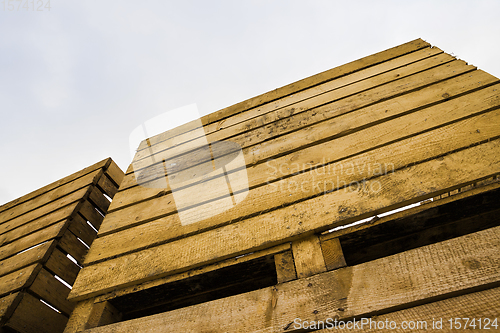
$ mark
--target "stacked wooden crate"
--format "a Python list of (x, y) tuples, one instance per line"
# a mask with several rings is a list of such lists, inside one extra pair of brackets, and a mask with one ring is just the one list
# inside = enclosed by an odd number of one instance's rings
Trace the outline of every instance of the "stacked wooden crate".
[(3, 332), (62, 332), (74, 307), (67, 297), (79, 271), (89, 247), (97, 235), (97, 231), (110, 204), (110, 200), (116, 192), (124, 174), (111, 159), (106, 159), (71, 175), (15, 200), (0, 206), (0, 327)]
[[(499, 217), (500, 129), (500, 80), (451, 56), (419, 39), (319, 74), (205, 116), (201, 120), (208, 142), (229, 141), (241, 146), (249, 188), (231, 192), (231, 196), (246, 195), (242, 201), (218, 215), (209, 215), (227, 199), (215, 185), (221, 176), (230, 179), (241, 167), (216, 168), (208, 177), (197, 175), (179, 190), (184, 201), (192, 197), (193, 206), (180, 203), (168, 184), (161, 188), (162, 177), (171, 182), (174, 175), (167, 168), (197, 172), (199, 165), (214, 163), (199, 158), (203, 153), (222, 154), (213, 147), (187, 149), (198, 139), (191, 123), (143, 141), (91, 248), (69, 297), (78, 302), (65, 332), (282, 332), (324, 328), (310, 323), (333, 321), (346, 321), (364, 318), (382, 321), (425, 320), (429, 330), (442, 317), (444, 331), (450, 331), (449, 318), (490, 318), (490, 327), (500, 312), (500, 221)], [(179, 213), (191, 208), (193, 219), (185, 224)], [(208, 191), (217, 197), (204, 203), (197, 199)]]

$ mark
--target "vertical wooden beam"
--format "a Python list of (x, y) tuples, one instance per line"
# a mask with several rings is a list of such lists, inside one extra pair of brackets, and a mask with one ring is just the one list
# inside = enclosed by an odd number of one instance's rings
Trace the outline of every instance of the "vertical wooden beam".
[(92, 328), (114, 323), (120, 321), (123, 315), (108, 301), (103, 301), (105, 302), (94, 303), (90, 316), (87, 323), (87, 328)]
[(321, 246), (325, 263), (327, 270), (332, 270), (347, 266), (343, 253), (339, 238), (334, 238), (330, 239), (321, 242)]
[(282, 283), (297, 279), (297, 277), (292, 252), (293, 251), (289, 250), (284, 252), (276, 254), (274, 257), (277, 275), (277, 279), (278, 283)]
[(86, 329), (86, 325), (90, 317), (94, 303), (94, 299), (92, 298), (77, 303), (71, 315), (64, 331), (64, 333), (74, 333), (82, 331)]
[(312, 235), (305, 238), (292, 242), (292, 249), (295, 266), (298, 278), (303, 278), (327, 271), (319, 239), (317, 235)]

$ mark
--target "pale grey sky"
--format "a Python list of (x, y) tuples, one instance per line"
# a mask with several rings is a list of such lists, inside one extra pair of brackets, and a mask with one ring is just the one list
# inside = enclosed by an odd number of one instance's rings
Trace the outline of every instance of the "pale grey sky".
[(164, 112), (195, 103), (202, 116), (243, 100), (334, 67), (417, 38), (421, 38), (496, 76), (500, 77), (500, 19), (500, 1), (214, 1), (136, 1), (50, 0), (50, 9), (22, 8), (26, 1), (10, 1), (15, 7), (11, 10), (0, 3), (0, 181), (0, 204), (7, 202), (107, 157), (112, 157), (124, 171), (130, 162), (128, 135), (143, 122)]

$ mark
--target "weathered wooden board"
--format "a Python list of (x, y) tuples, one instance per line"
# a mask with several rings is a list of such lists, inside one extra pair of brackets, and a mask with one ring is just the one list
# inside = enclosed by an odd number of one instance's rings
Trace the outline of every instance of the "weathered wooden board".
[(18, 293), (13, 293), (1, 298), (0, 299), (0, 322), (1, 328), (11, 316), (18, 304), (22, 296)]
[(54, 249), (56, 245), (54, 241), (50, 241), (21, 253), (0, 261), (0, 276), (3, 276), (20, 269), (35, 263), (41, 262), (42, 263), (48, 259), (50, 252)]
[(93, 225), (96, 230), (98, 230), (104, 218), (88, 200), (85, 200), (82, 204), (80, 209), (78, 210), (79, 214)]
[[(376, 313), (399, 310), (408, 307), (469, 293), (471, 288), (484, 289), (500, 285), (500, 258), (498, 254), (500, 250), (500, 227), (490, 229), (355, 266), (348, 267), (289, 282), (284, 284), (164, 313), (93, 329), (87, 332), (122, 332), (126, 331), (145, 332), (151, 329), (169, 331), (196, 332), (204, 331), (253, 332), (283, 332), (292, 326), (296, 318), (303, 320), (324, 320), (330, 317), (338, 320), (371, 316)], [(454, 313), (454, 317), (460, 317), (462, 313)]]
[[(368, 102), (374, 103), (372, 96), (367, 98), (364, 91), (368, 89), (380, 91), (375, 101), (395, 95), (392, 86), (403, 86), (407, 90), (411, 87), (401, 84), (405, 77), (415, 84), (421, 83), (421, 77), (427, 77), (436, 75), (449, 77), (455, 69), (455, 75), (465, 71), (475, 69), (475, 66), (467, 66), (465, 62), (457, 60), (446, 54), (441, 54), (436, 56), (369, 79), (352, 84), (340, 89), (325, 93), (313, 98), (296, 103), (291, 106), (295, 109), (303, 111), (319, 107), (325, 104), (337, 101), (344, 106), (344, 113)], [(207, 149), (204, 147), (185, 153), (185, 149), (182, 145), (164, 151), (160, 151), (149, 158), (135, 161), (131, 164), (135, 173), (142, 169), (151, 166), (153, 160), (160, 166), (165, 159), (170, 164), (176, 163), (171, 169), (177, 171), (183, 170), (207, 161), (211, 163), (209, 154), (200, 155), (200, 150)], [(230, 141), (238, 143), (243, 149), (283, 132), (289, 132), (286, 130), (282, 130), (275, 134), (276, 128), (272, 125), (272, 130), (266, 129), (257, 129), (249, 133), (243, 133), (231, 138)], [(223, 156), (227, 154), (226, 147), (212, 148), (214, 156)], [(287, 124), (291, 129), (301, 126), (301, 114), (295, 115), (290, 120), (297, 119), (297, 125)], [(345, 98), (358, 100), (358, 103), (351, 103)], [(321, 119), (329, 115), (320, 114), (317, 118)], [(430, 70), (419, 75), (425, 68)], [(392, 81), (393, 85), (384, 84)], [(337, 110), (336, 115), (342, 114)], [(185, 154), (178, 156), (179, 152)], [(245, 150), (244, 155), (249, 154)], [(357, 95), (366, 96), (361, 98)], [(247, 160), (247, 165), (251, 162)], [(404, 78), (399, 80), (400, 76)]]
[[(500, 140), (495, 140), (397, 171), (365, 182), (362, 188), (336, 191), (277, 210), (186, 238), (106, 261), (86, 267), (80, 272), (70, 296), (75, 300), (79, 300), (107, 292), (118, 287), (123, 287), (197, 267), (244, 253), (269, 247), (283, 242), (295, 240), (305, 233), (322, 231), (379, 213), (408, 205), (431, 197), (441, 193), (465, 186), (479, 179), (489, 177), (500, 172)], [(380, 188), (378, 192), (365, 191), (371, 188), (375, 181), (379, 182)]]
[(4, 276), (0, 277), (0, 296), (15, 292), (31, 284), (39, 270), (43, 267), (39, 264), (34, 264)]
[(33, 282), (29, 288), (31, 292), (37, 295), (42, 299), (53, 306), (60, 311), (69, 316), (74, 307), (74, 303), (67, 300), (67, 296), (71, 290), (59, 281), (51, 274), (46, 270), (42, 268)]
[(88, 185), (96, 183), (103, 173), (103, 170), (96, 170), (73, 181), (58, 187), (22, 204), (0, 213), (0, 224), (4, 223), (17, 217), (30, 212), (45, 205), (55, 201), (75, 191), (88, 186)]
[(277, 276), (277, 282), (280, 283), (288, 282), (297, 278), (297, 275), (295, 267), (293, 258), (292, 251), (285, 251), (274, 256)]
[[(454, 150), (467, 147), (475, 143), (490, 139), (500, 135), (500, 113), (498, 110), (458, 122), (352, 157), (311, 172), (303, 173), (284, 180), (251, 190), (246, 200), (231, 210), (209, 219), (191, 225), (181, 226), (178, 216), (174, 214), (130, 229), (96, 239), (86, 259), (86, 263), (90, 263), (124, 253), (143, 248), (185, 235), (192, 234), (215, 225), (222, 225), (243, 216), (248, 216), (286, 204), (292, 203), (303, 198), (321, 194), (336, 188), (341, 183), (361, 182), (374, 176), (373, 172), (369, 173), (365, 166), (371, 166), (374, 170), (377, 164), (393, 166), (395, 170), (414, 163), (441, 155)], [(382, 140), (381, 133), (385, 134), (385, 143), (405, 135), (399, 132), (386, 132), (395, 127), (379, 124), (386, 127), (371, 135), (369, 130), (357, 132), (356, 140), (337, 145), (333, 143), (326, 149), (318, 149), (314, 158), (319, 162), (328, 150), (335, 159), (361, 152), (375, 140)], [(433, 127), (435, 117), (446, 119), (446, 111), (443, 107), (439, 110), (431, 108), (423, 120), (412, 117), (400, 126), (416, 131)], [(154, 212), (157, 208), (148, 206), (145, 212), (138, 211), (139, 215), (122, 215), (123, 220), (134, 220), (138, 217)], [(294, 191), (295, 187), (288, 184), (304, 184), (302, 191)], [(361, 172), (356, 171), (356, 167), (365, 168)], [(342, 167), (347, 170), (352, 167), (352, 172), (342, 171)], [(166, 204), (158, 200), (157, 205)], [(323, 186), (311, 186), (318, 183)], [(137, 207), (145, 207), (141, 203)]]
[[(448, 99), (466, 92), (499, 81), (494, 77), (481, 71), (477, 71), (444, 81), (439, 82), (448, 71), (440, 71), (438, 75), (419, 80), (402, 80), (389, 89), (375, 89), (372, 93), (366, 92), (348, 102), (335, 102), (322, 107), (321, 111), (314, 109), (315, 117), (320, 119), (338, 116), (315, 127), (307, 127), (301, 131), (303, 138), (297, 137), (298, 132), (276, 138), (246, 150), (246, 162), (248, 167), (257, 162), (259, 158), (264, 158), (263, 154), (256, 154), (262, 147), (280, 152), (286, 152), (282, 144), (286, 143), (286, 149), (294, 150), (303, 145), (310, 145), (312, 140), (323, 140), (329, 137), (339, 137), (388, 119)], [(130, 187), (136, 183), (134, 174), (126, 176), (120, 191), (114, 199), (109, 211), (111, 213), (115, 210), (149, 198), (169, 193), (169, 189), (148, 188), (148, 182), (141, 186)], [(256, 186), (270, 180), (262, 177), (262, 166), (256, 165), (254, 167), (247, 169), (250, 187)], [(428, 87), (416, 91), (410, 95), (399, 96), (367, 107), (379, 99), (401, 93), (431, 83), (436, 83)], [(282, 124), (276, 123), (277, 128), (270, 128), (269, 131), (273, 132), (279, 131), (280, 126), (288, 129), (290, 125), (284, 119)], [(338, 117), (343, 113), (365, 106), (360, 110)], [(309, 122), (303, 119), (302, 121), (306, 126)], [(280, 159), (285, 161), (286, 155)]]
[(79, 241), (77, 237), (71, 232), (68, 229), (62, 236), (59, 241), (58, 246), (67, 253), (71, 255), (78, 263), (80, 266), (83, 262), (83, 259), (87, 253), (88, 249), (83, 243)]
[(0, 260), (2, 260), (17, 253), (33, 246), (57, 237), (61, 235), (65, 228), (66, 220), (58, 223), (19, 239), (9, 244), (0, 247)]
[(65, 328), (64, 333), (74, 333), (82, 331), (88, 328), (86, 324), (90, 317), (94, 303), (94, 299), (90, 299), (80, 302), (76, 303), (75, 307), (67, 323)]
[(112, 159), (109, 165), (106, 169), (106, 173), (114, 183), (117, 187), (119, 187), (123, 179), (124, 175), (124, 173)]
[(73, 174), (43, 187), (39, 189), (12, 201), (0, 206), (0, 212), (2, 212), (13, 207), (22, 203), (30, 200), (42, 194), (74, 180), (85, 175), (94, 171), (101, 168), (107, 168), (110, 163), (112, 159), (108, 158), (93, 165), (83, 169)]
[(58, 313), (44, 304), (38, 299), (27, 293), (22, 293), (22, 299), (13, 315), (8, 322), (7, 326), (20, 332), (25, 333), (31, 333), (35, 332), (40, 333), (58, 333), (63, 332), (65, 326), (68, 320), (68, 318), (62, 314)]
[[(410, 327), (414, 327), (414, 331), (425, 331), (454, 332), (461, 331), (494, 332), (499, 330), (498, 326), (492, 324), (496, 318), (500, 318), (500, 287), (490, 289), (447, 299), (377, 316), (371, 317), (372, 321), (372, 328), (370, 328), (370, 322), (365, 321), (366, 325), (342, 329), (338, 328), (334, 332), (379, 332), (383, 331), (398, 332), (410, 332)], [(382, 326), (379, 322), (395, 323), (395, 329), (377, 329), (377, 324)], [(327, 327), (323, 330), (316, 331), (318, 333), (327, 333), (333, 331)]]
[(299, 278), (303, 278), (327, 271), (323, 254), (318, 236), (314, 235), (309, 236), (292, 242), (292, 250), (297, 276)]
[(77, 275), (81, 268), (72, 261), (62, 252), (56, 248), (51, 254), (44, 266), (45, 268), (62, 279), (69, 284), (72, 285), (76, 279)]
[(327, 270), (331, 270), (340, 268), (346, 266), (346, 262), (343, 253), (342, 247), (338, 238), (332, 238), (334, 239), (321, 240), (321, 247), (323, 254), (324, 259)]
[[(352, 62), (343, 65), (312, 76), (266, 93), (249, 99), (205, 116), (201, 118), (202, 124), (205, 125), (220, 121), (226, 118), (239, 113), (262, 105), (283, 97), (343, 76), (398, 57), (431, 46), (430, 44), (420, 39), (415, 40)], [(192, 124), (188, 123), (170, 131), (158, 135), (148, 139), (149, 145), (144, 139), (139, 148), (141, 149), (165, 140), (173, 136), (178, 135), (192, 128)]]
[(86, 188), (83, 188), (74, 192), (55, 201), (41, 207), (37, 209), (33, 210), (28, 213), (8, 221), (0, 225), (0, 234), (2, 234), (19, 227), (41, 217), (45, 217), (49, 214), (56, 214), (55, 210), (58, 210), (63, 207), (79, 201), (87, 194), (91, 186), (87, 186)]
[[(244, 147), (248, 142), (242, 134), (256, 128), (289, 116), (293, 116), (310, 108), (315, 102), (310, 99), (326, 93), (334, 97), (326, 97), (330, 101), (373, 87), (414, 74), (424, 68), (428, 68), (432, 62), (421, 60), (443, 53), (437, 48), (427, 48), (365, 69), (308, 89), (254, 109), (236, 115), (223, 121), (223, 125), (217, 124), (209, 125), (204, 128), (207, 140), (211, 142), (226, 139), (230, 137), (232, 141), (239, 143)], [(139, 151), (134, 158), (134, 162), (164, 150), (175, 150), (186, 151), (182, 144), (189, 140), (197, 139), (191, 132), (174, 137), (152, 146), (147, 149)], [(440, 57), (449, 61), (453, 60), (451, 56), (441, 55)], [(176, 152), (171, 152), (169, 156), (175, 156)], [(333, 95), (331, 90), (337, 90)], [(256, 138), (254, 134), (248, 134)]]
[(90, 246), (97, 235), (97, 232), (88, 224), (86, 219), (85, 219), (79, 214), (75, 214), (70, 223), (68, 228), (74, 235), (83, 240), (86, 244)]

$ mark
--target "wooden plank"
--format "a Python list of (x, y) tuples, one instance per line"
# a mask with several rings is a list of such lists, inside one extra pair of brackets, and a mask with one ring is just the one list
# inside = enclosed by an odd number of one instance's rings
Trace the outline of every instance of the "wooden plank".
[(274, 256), (277, 275), (277, 279), (278, 283), (283, 283), (297, 279), (297, 275), (293, 258), (292, 251), (287, 251), (285, 252), (279, 253)]
[(82, 203), (81, 207), (78, 212), (88, 221), (94, 226), (94, 228), (98, 230), (100, 227), (104, 217), (99, 213), (93, 205), (94, 204), (90, 203), (87, 199)]
[[(398, 46), (357, 60), (312, 76), (290, 84), (244, 101), (205, 116), (201, 118), (202, 124), (204, 125), (219, 121), (238, 113), (251, 109), (278, 99), (343, 76), (398, 57), (430, 46), (430, 44), (420, 39), (415, 40)], [(160, 134), (148, 139), (151, 145), (165, 140), (175, 135), (181, 134), (187, 129), (192, 129), (192, 124), (185, 124), (169, 132)], [(144, 139), (139, 148), (142, 149), (148, 146)]]
[[(297, 149), (302, 144), (311, 144), (311, 140), (319, 140), (331, 135), (342, 136), (354, 131), (353, 127), (362, 128), (407, 112), (413, 110), (417, 110), (425, 106), (446, 100), (443, 96), (455, 96), (499, 80), (481, 71), (475, 71), (456, 78), (437, 83), (417, 91), (410, 95), (404, 95), (362, 109), (354, 113), (334, 118), (329, 122), (323, 122), (314, 136), (310, 136), (310, 131), (306, 130), (302, 131), (304, 137), (302, 141), (295, 138), (296, 132), (284, 137), (270, 140), (277, 143), (273, 146), (279, 151), (286, 151), (278, 147), (286, 143), (288, 149)], [(134, 175), (128, 175), (121, 186), (122, 191), (118, 192), (110, 207), (109, 213), (115, 210), (152, 197), (164, 195), (169, 193), (169, 189), (148, 188), (147, 182), (144, 186), (136, 186), (124, 191), (131, 186), (137, 184)], [(364, 94), (351, 99), (348, 103), (341, 101), (322, 109), (321, 112), (314, 110), (318, 117), (328, 117), (328, 113), (332, 116), (339, 112), (346, 112), (345, 107), (355, 109), (361, 103), (370, 104), (382, 94), (388, 95), (392, 90), (378, 89), (372, 94)], [(265, 169), (266, 164), (257, 165), (248, 167), (259, 158), (253, 151), (263, 147), (257, 146), (248, 150), (246, 158), (248, 178), (250, 188), (274, 179), (269, 177), (269, 172)], [(442, 79), (443, 71), (436, 77), (430, 77), (426, 79), (410, 81), (400, 85), (395, 85), (394, 90), (400, 87), (407, 88), (426, 84), (435, 83), (435, 79)], [(290, 158), (301, 158), (295, 153), (288, 155), (276, 160), (281, 163), (287, 163)], [(308, 165), (306, 160), (298, 160), (297, 165)], [(288, 124), (284, 123), (283, 127), (288, 128)], [(267, 142), (264, 147), (271, 143)], [(271, 133), (274, 128), (270, 128)], [(287, 143), (286, 138), (290, 138)]]
[(91, 328), (102, 326), (114, 323), (120, 321), (122, 316), (120, 312), (110, 303), (107, 301), (98, 303), (94, 303), (89, 318), (87, 322), (86, 327)]
[(74, 333), (82, 331), (87, 328), (86, 324), (90, 316), (94, 303), (94, 299), (85, 300), (77, 303), (67, 323), (64, 333)]
[(29, 290), (48, 303), (66, 315), (69, 316), (74, 307), (74, 303), (67, 300), (70, 289), (60, 282), (54, 276), (44, 269), (41, 269), (36, 278), (29, 288)]
[[(177, 274), (136, 285), (117, 290), (113, 290), (113, 292), (97, 297), (96, 298), (96, 302), (101, 302), (107, 300), (141, 291), (162, 285), (186, 279), (194, 276), (198, 276), (207, 273), (213, 272), (227, 267), (232, 266), (270, 255), (275, 254), (277, 257), (280, 253), (290, 251), (290, 243), (286, 243), (263, 250), (253, 252), (245, 255), (232, 258), (198, 268), (183, 273)], [(294, 265), (292, 270), (295, 270)], [(293, 265), (293, 260), (291, 264)]]
[[(187, 270), (244, 253), (269, 247), (283, 242), (295, 240), (305, 233), (320, 232), (361, 219), (427, 199), (441, 193), (465, 186), (479, 179), (489, 177), (500, 172), (500, 140), (495, 140), (422, 163), (364, 182), (364, 187), (358, 190), (351, 190), (347, 188), (320, 196), (277, 210), (186, 238), (85, 267), (80, 272), (70, 296), (76, 300), (91, 297), (108, 291), (112, 289), (138, 283)], [(378, 191), (367, 191), (373, 188), (376, 181)], [(109, 276), (111, 269), (115, 274)]]
[[(186, 152), (185, 142), (195, 140), (197, 134), (202, 133), (206, 135), (206, 139), (210, 142), (219, 141), (232, 137), (231, 140), (238, 143), (237, 137), (248, 131), (283, 118), (293, 117), (309, 108), (311, 104), (309, 100), (336, 89), (334, 96), (346, 96), (355, 91), (361, 91), (367, 88), (372, 88), (379, 84), (402, 78), (415, 72), (412, 68), (418, 68), (425, 65), (415, 63), (443, 52), (437, 48), (425, 48), (407, 55), (388, 61), (325, 83), (275, 101), (224, 120), (223, 124), (217, 123), (205, 126), (203, 131), (189, 132), (153, 145), (147, 149), (139, 150), (134, 158), (134, 162), (167, 149), (179, 149)], [(447, 59), (452, 60), (449, 56), (442, 55)], [(171, 156), (176, 155), (172, 152)]]
[(0, 214), (0, 224), (13, 219), (57, 200), (69, 194), (96, 182), (103, 173), (103, 170), (97, 170), (73, 181), (56, 188), (37, 197), (29, 201), (1, 213)]
[[(409, 90), (413, 87), (404, 83), (413, 82), (413, 86), (425, 84), (430, 76), (439, 76), (450, 77), (476, 68), (456, 59), (446, 54), (440, 54), (428, 59), (411, 64), (387, 73), (381, 74), (370, 79), (361, 81), (317, 96), (294, 104), (289, 107), (299, 110), (306, 110), (316, 108), (328, 103), (338, 102), (344, 105), (343, 111), (338, 109), (332, 115), (339, 115), (348, 111), (374, 102), (372, 94), (366, 92), (365, 90), (377, 91), (378, 93), (375, 101), (394, 96), (393, 86), (401, 88), (399, 94)], [(148, 158), (133, 161), (133, 172), (138, 173), (141, 169), (151, 166), (153, 161), (160, 165), (165, 160), (171, 165), (175, 162), (175, 168), (170, 168), (176, 171), (184, 170), (206, 161), (210, 162), (210, 154), (200, 155), (200, 149), (207, 149), (203, 147), (187, 153), (183, 145), (157, 152)], [(274, 131), (265, 128), (254, 130), (258, 132), (264, 130), (265, 135), (258, 136), (253, 133), (244, 133), (231, 137), (231, 141), (239, 144), (243, 148), (247, 148), (263, 141), (270, 136), (275, 136)], [(227, 153), (223, 145), (221, 149), (212, 148), (213, 155), (222, 156)], [(300, 121), (302, 113), (288, 120), (298, 119), (296, 125), (292, 123), (290, 127), (302, 127)], [(325, 115), (316, 117), (317, 121), (321, 120)], [(358, 101), (350, 106), (349, 100)], [(271, 128), (276, 131), (274, 124)], [(249, 154), (245, 150), (244, 155)], [(183, 156), (177, 156), (182, 152)], [(143, 155), (138, 153), (139, 158)], [(312, 114), (316, 114), (313, 110)], [(281, 130), (287, 132), (289, 130)]]
[[(395, 329), (390, 329), (391, 332), (408, 332), (410, 327), (414, 327), (419, 331), (429, 331), (433, 329), (433, 322), (435, 331), (444, 332), (457, 332), (459, 326), (463, 331), (467, 320), (461, 318), (469, 318), (466, 329), (471, 331), (475, 327), (477, 331), (497, 331), (497, 327), (490, 325), (495, 319), (500, 317), (500, 287), (490, 289), (447, 299), (381, 315), (371, 317), (372, 321), (371, 329), (369, 320), (365, 320), (365, 325), (349, 329), (342, 329), (338, 328), (334, 331), (343, 332), (380, 332), (381, 330), (376, 328), (377, 322), (393, 322), (397, 325)], [(484, 318), (491, 319), (487, 325), (488, 329), (484, 328), (483, 323)], [(316, 331), (319, 333), (331, 332), (327, 325), (327, 329)], [(472, 325), (472, 318), (476, 318), (474, 322), (475, 326)], [(477, 320), (481, 317), (481, 323)], [(459, 318), (456, 323), (455, 318)]]
[(94, 171), (98, 169), (107, 167), (111, 161), (111, 159), (107, 158), (93, 165), (83, 169), (77, 172), (52, 183), (19, 198), (0, 206), (0, 212), (2, 212), (13, 207), (22, 203), (30, 200), (42, 194), (85, 175)]
[(323, 254), (324, 259), (327, 270), (332, 270), (347, 266), (346, 263), (340, 242), (338, 238), (333, 238), (321, 242), (321, 247)]
[(53, 310), (43, 303), (38, 299), (27, 293), (23, 293), (22, 299), (15, 312), (7, 324), (7, 326), (21, 333), (30, 333), (34, 332), (45, 333), (58, 333), (63, 332), (65, 326), (68, 320), (65, 316)]
[(55, 248), (55, 241), (50, 241), (33, 248), (21, 253), (0, 261), (0, 276), (3, 276), (35, 263), (43, 263), (47, 260), (49, 256), (51, 251)]
[(89, 198), (89, 199), (101, 212), (105, 214), (110, 204), (110, 203), (104, 196), (102, 192), (99, 188), (95, 187), (94, 186), (90, 193)]
[(79, 241), (77, 237), (71, 232), (68, 229), (63, 235), (59, 241), (58, 246), (64, 251), (72, 256), (78, 263), (78, 264), (82, 265), (83, 259), (87, 253), (88, 249), (83, 243)]
[[(342, 320), (372, 316), (376, 313), (380, 313), (402, 309), (469, 293), (475, 290), (487, 289), (500, 286), (500, 272), (497, 268), (500, 264), (500, 226), (469, 235), (390, 256), (355, 266), (346, 267), (305, 278), (235, 296), (159, 314), (88, 330), (88, 333), (121, 332), (145, 332), (151, 329), (166, 331), (198, 332), (201, 330), (209, 332), (285, 332), (292, 327), (295, 319), (299, 317), (302, 321), (323, 320), (330, 317)], [(461, 313), (456, 313), (453, 317), (460, 317)], [(440, 283), (435, 283), (438, 276)]]
[(62, 252), (56, 248), (52, 253), (45, 264), (45, 268), (62, 279), (69, 284), (72, 285), (76, 279), (77, 275), (81, 268), (72, 261)]
[[(223, 225), (231, 221), (236, 221), (239, 216), (248, 216), (299, 200), (305, 197), (327, 192), (342, 185), (369, 179), (374, 176), (373, 171), (367, 170), (366, 166), (377, 169), (377, 162), (381, 166), (392, 166), (396, 170), (420, 161), (436, 157), (451, 151), (467, 147), (471, 145), (500, 135), (500, 128), (496, 125), (500, 120), (500, 114), (498, 110), (455, 123), (370, 151), (328, 165), (323, 168), (297, 175), (287, 179), (251, 190), (246, 199), (236, 207), (215, 217), (191, 225), (181, 226), (177, 215), (172, 215), (123, 231), (96, 239), (86, 259), (86, 263), (90, 263), (117, 255), (157, 244), (186, 235), (192, 234), (215, 225)], [(317, 161), (329, 151), (336, 158), (342, 158), (345, 154), (349, 155), (351, 149), (363, 152), (364, 143), (368, 144), (376, 138), (380, 138), (380, 134), (371, 135), (360, 130), (361, 135), (355, 137), (358, 141), (337, 145), (332, 143), (329, 149), (317, 149)], [(428, 124), (434, 116), (445, 116), (443, 108), (443, 113), (435, 112), (428, 117), (418, 120), (412, 118), (407, 121), (408, 126), (417, 130), (421, 123)], [(135, 215), (123, 215), (123, 220), (130, 221), (136, 219)], [(386, 135), (387, 142), (392, 142), (394, 131)], [(121, 225), (117, 224), (107, 224), (108, 228), (116, 229)], [(304, 185), (302, 191), (293, 191), (298, 185)], [(389, 127), (375, 133), (388, 133)], [(356, 166), (362, 168), (362, 172), (356, 171)], [(105, 223), (99, 231), (106, 230)], [(106, 217), (106, 221), (111, 220), (110, 214)], [(274, 176), (280, 177), (279, 171)], [(296, 155), (303, 154), (297, 151)], [(261, 173), (266, 173), (264, 168)]]
[(314, 235), (309, 236), (292, 242), (292, 249), (293, 255), (297, 276), (299, 279), (304, 278), (321, 273), (327, 270), (323, 256), (323, 254), (318, 236)]
[(13, 293), (1, 298), (0, 299), (0, 327), (2, 327), (11, 316), (21, 299), (21, 297), (20, 293)]
[(0, 225), (0, 234), (4, 233), (19, 227), (32, 221), (36, 219), (47, 215), (52, 213), (57, 210), (63, 207), (73, 203), (79, 201), (86, 196), (91, 186), (87, 186), (86, 188), (83, 188), (72, 193), (57, 200), (25, 214), (13, 219), (6, 222)]
[(87, 220), (83, 218), (80, 214), (76, 214), (70, 222), (68, 228), (74, 235), (83, 240), (86, 244), (90, 246), (97, 235), (96, 231), (89, 225), (88, 226)]
[(63, 221), (22, 238), (21, 238), (16, 241), (4, 246), (0, 247), (0, 260), (4, 259), (33, 246), (55, 238), (61, 235), (64, 230), (65, 225), (65, 221)]
[(23, 268), (17, 271), (11, 273), (7, 275), (0, 277), (0, 297), (17, 291), (27, 286), (29, 286), (42, 266), (39, 264), (33, 264), (33, 265)]
[(118, 187), (110, 180), (106, 174), (103, 174), (100, 178), (97, 184), (102, 192), (104, 193), (112, 199), (118, 190)]
[(109, 165), (106, 169), (106, 173), (115, 184), (118, 188), (119, 187), (123, 179), (124, 175), (124, 173), (112, 159)]

